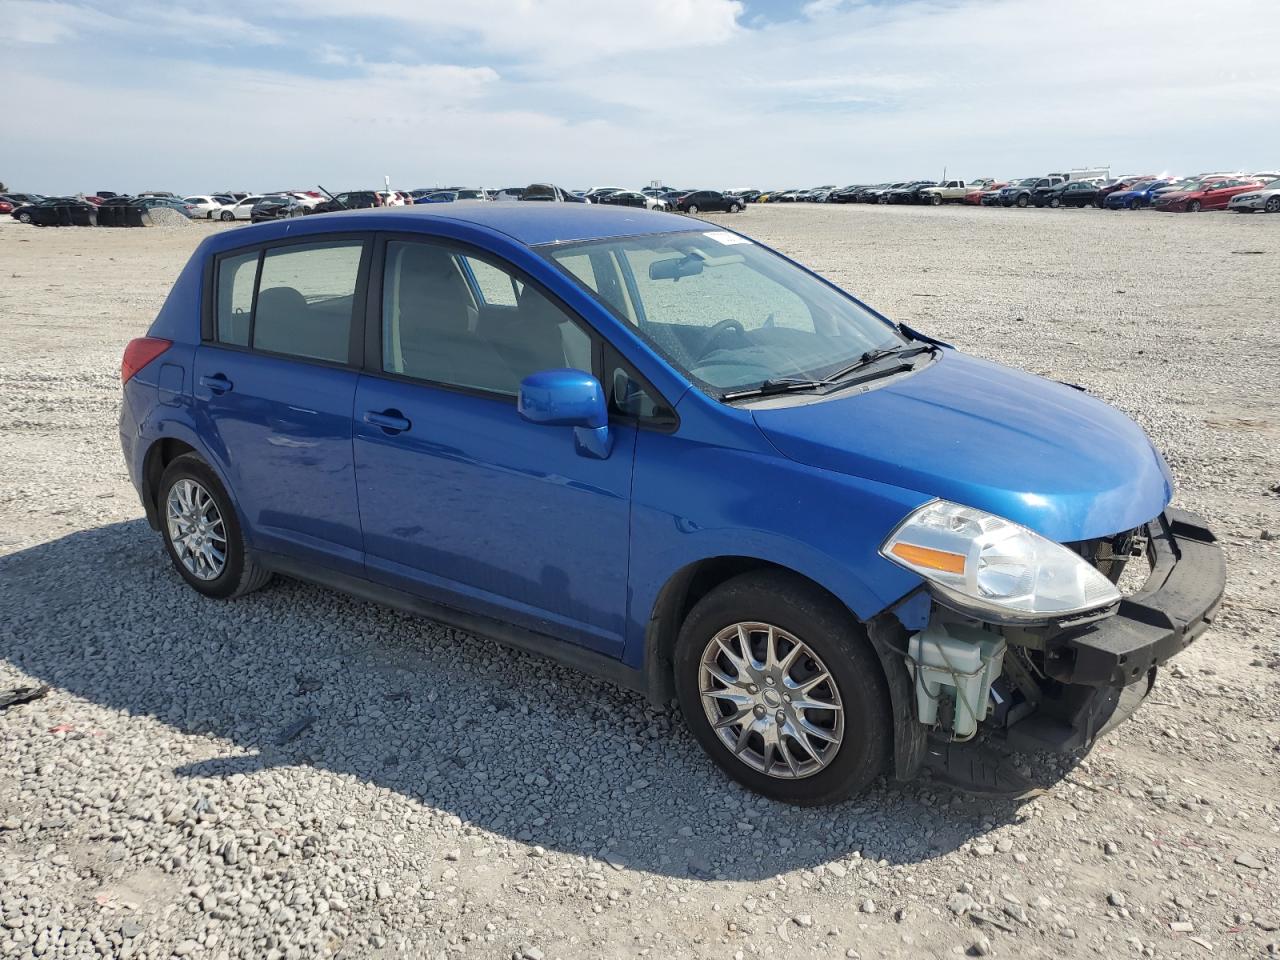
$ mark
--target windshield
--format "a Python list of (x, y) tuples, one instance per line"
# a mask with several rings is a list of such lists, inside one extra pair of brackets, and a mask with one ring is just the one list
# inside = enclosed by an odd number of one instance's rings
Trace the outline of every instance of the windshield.
[(1193, 180), (1186, 180), (1167, 185), (1170, 192), (1179, 191), (1191, 191), (1200, 189), (1201, 181)]
[(729, 232), (712, 230), (651, 235), (542, 247), (540, 251), (639, 333), (674, 365), (714, 395), (756, 387), (780, 378), (816, 380), (844, 369), (869, 351), (900, 346), (906, 342), (891, 325), (843, 294), (788, 261), (745, 238)]

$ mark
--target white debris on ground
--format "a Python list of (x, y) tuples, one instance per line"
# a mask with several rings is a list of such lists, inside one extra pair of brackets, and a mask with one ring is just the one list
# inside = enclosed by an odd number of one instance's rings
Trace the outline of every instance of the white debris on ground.
[(1207, 515), (1229, 554), (1228, 597), (1217, 626), (1164, 673), (1150, 702), (1078, 764), (1046, 764), (1058, 781), (1030, 803), (986, 802), (925, 784), (888, 785), (832, 809), (793, 809), (762, 800), (730, 784), (701, 753), (676, 717), (616, 689), (533, 657), (319, 588), (281, 581), (237, 603), (202, 601), (171, 570), (125, 476), (116, 431), (122, 345), (145, 330), (195, 243), (224, 224), (193, 224), (183, 233), (0, 227), (0, 319), (0, 689), (47, 682), (48, 695), (0, 711), (0, 955), (7, 959), (115, 957), (279, 960), (312, 956), (565, 959), (669, 958), (1262, 957), (1280, 952), (1280, 604), (1280, 441), (1279, 217), (796, 205), (708, 219), (752, 233), (851, 289), (888, 314), (992, 359), (1082, 385), (1136, 417), (1164, 451), (1179, 482), (1179, 504)]

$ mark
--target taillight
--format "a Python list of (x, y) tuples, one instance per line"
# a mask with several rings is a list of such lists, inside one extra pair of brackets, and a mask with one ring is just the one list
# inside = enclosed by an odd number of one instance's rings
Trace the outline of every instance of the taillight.
[(121, 362), (121, 374), (122, 384), (127, 382), (138, 372), (172, 346), (172, 342), (164, 339), (148, 337), (132, 339), (126, 347)]

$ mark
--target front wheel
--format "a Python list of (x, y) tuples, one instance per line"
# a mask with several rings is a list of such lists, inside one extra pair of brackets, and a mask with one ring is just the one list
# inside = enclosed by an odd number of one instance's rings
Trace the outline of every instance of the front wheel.
[(223, 211), (220, 215), (220, 219), (224, 222), (229, 222), (235, 219), (234, 213), (230, 211)]
[(931, 205), (941, 205), (942, 201), (942, 197), (939, 195), (931, 195), (930, 200)]
[(1050, 208), (1059, 208), (1062, 202), (1059, 198), (1055, 197), (1049, 199), (1049, 204)]
[(1192, 213), (1197, 213), (1201, 211), (1202, 207), (1201, 202), (1197, 200), (1192, 200), (1187, 205), (1187, 212)]
[(32, 218), (30, 214), (25, 212), (19, 214), (18, 219), (21, 222), (25, 224), (32, 224)]
[(698, 213), (698, 209), (697, 205), (692, 204), (687, 207), (687, 212), (692, 215), (696, 215)]
[(260, 567), (248, 552), (234, 507), (217, 476), (205, 462), (193, 453), (174, 460), (165, 470), (159, 486), (158, 504), (166, 550), (177, 571), (190, 586), (207, 597), (224, 599), (240, 596), (262, 587), (270, 578), (270, 572)]
[(1266, 213), (1275, 213), (1280, 212), (1280, 196), (1271, 196), (1265, 203), (1264, 209)]
[(736, 203), (731, 203), (728, 209), (728, 212), (737, 214), (742, 208)]
[(727, 774), (744, 786), (774, 799), (808, 806), (836, 802), (864, 789), (888, 767), (892, 741), (889, 701), (883, 671), (863, 629), (833, 597), (797, 575), (771, 572), (746, 573), (716, 588), (698, 602), (681, 627), (674, 658), (676, 690), (685, 719), (700, 744)]
[(1029, 201), (1029, 197), (1025, 195), (1020, 195), (1016, 201), (1016, 205), (1020, 208), (1027, 208)]

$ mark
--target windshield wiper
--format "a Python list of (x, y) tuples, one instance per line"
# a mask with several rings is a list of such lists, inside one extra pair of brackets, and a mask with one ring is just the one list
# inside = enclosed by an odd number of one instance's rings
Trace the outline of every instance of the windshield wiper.
[[(725, 401), (818, 389), (831, 386), (847, 378), (854, 373), (871, 366), (888, 357), (904, 358), (935, 350), (934, 346), (928, 344), (920, 346), (899, 345), (866, 351), (854, 362), (823, 378), (780, 377), (767, 379), (755, 387), (724, 393), (721, 398)], [(864, 378), (859, 378), (856, 382), (861, 382)]]

